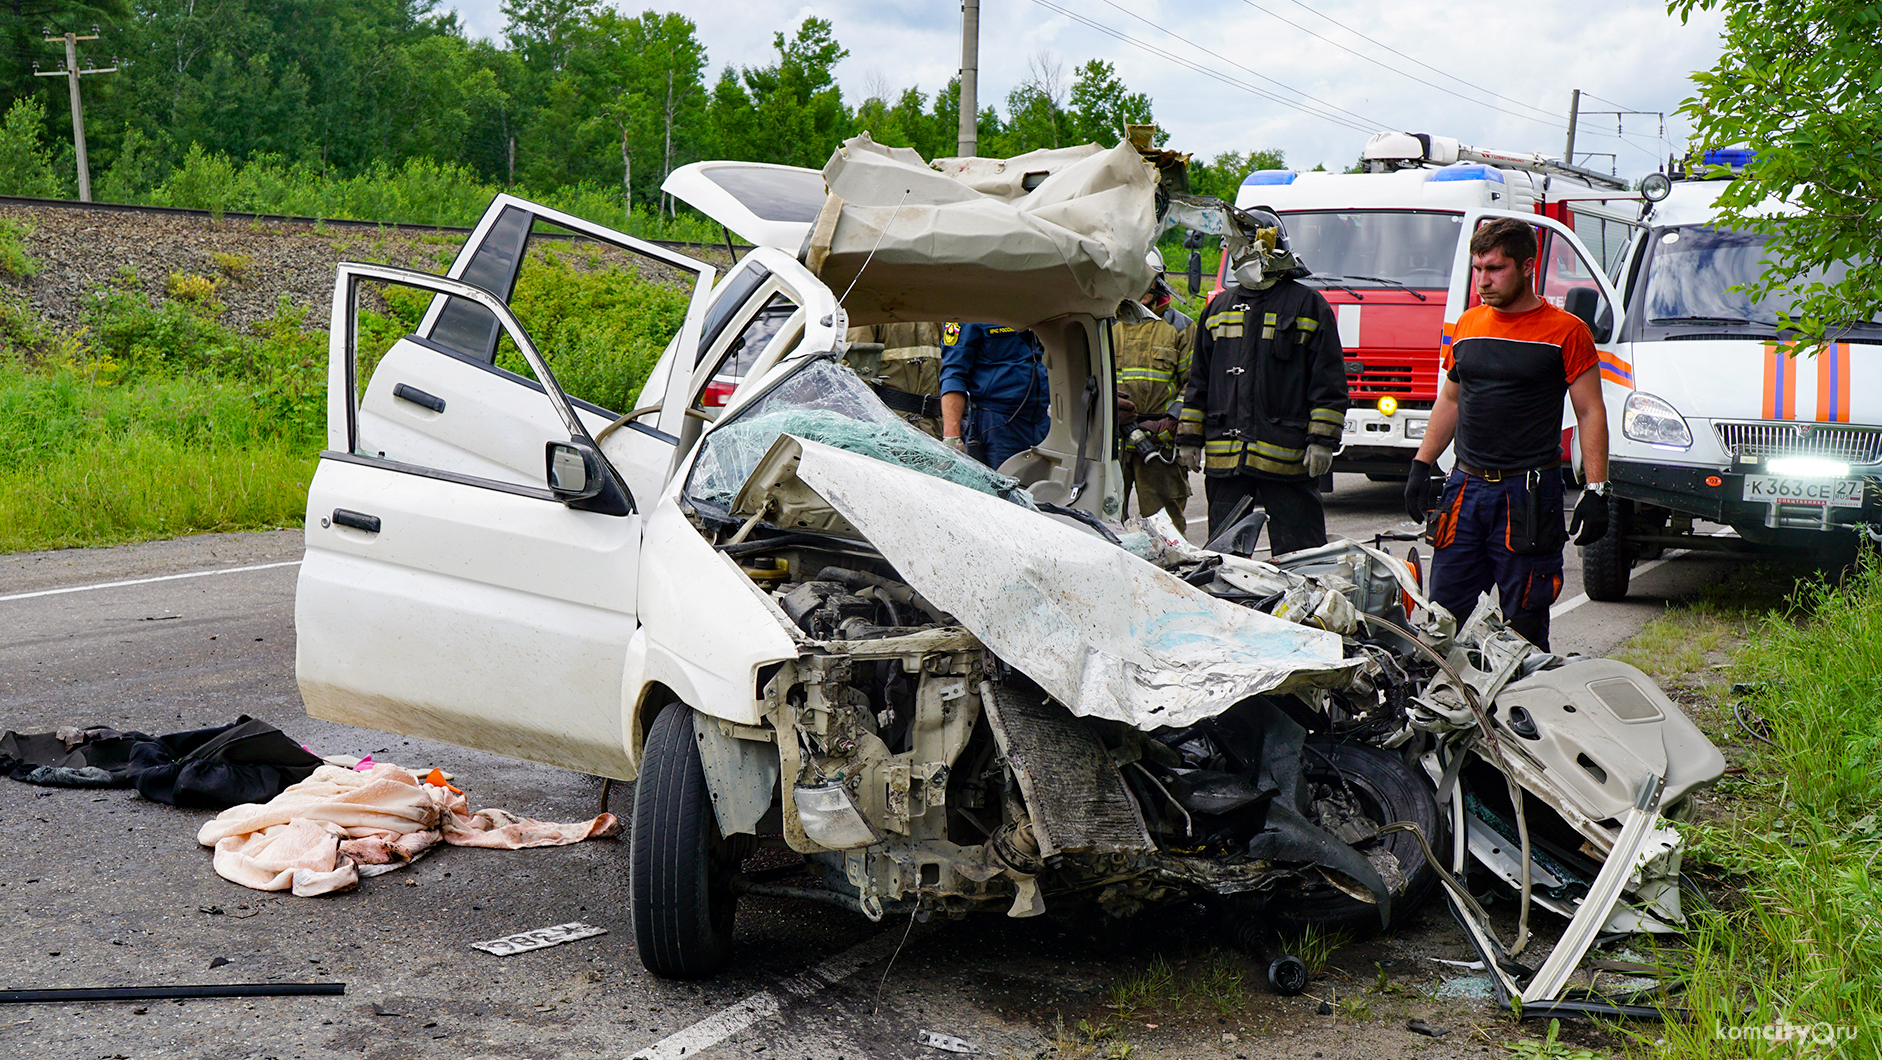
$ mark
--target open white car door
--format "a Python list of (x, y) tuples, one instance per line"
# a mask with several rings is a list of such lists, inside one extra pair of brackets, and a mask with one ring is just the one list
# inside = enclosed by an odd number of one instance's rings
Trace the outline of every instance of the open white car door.
[[(501, 298), (512, 286), (538, 206), (500, 196), (474, 234), (447, 279), (390, 267), (345, 263), (338, 269), (329, 350), (327, 443), (309, 490), (305, 554), (296, 594), (297, 674), (308, 713), (325, 719), (454, 743), (602, 775), (632, 777), (622, 738), (620, 682), (628, 643), (635, 629), (642, 506), (654, 503), (673, 460), (678, 437), (638, 420), (614, 432), (605, 455), (593, 438), (617, 413), (569, 398), (557, 384), (549, 365)], [(369, 341), (378, 297), (397, 287), (417, 291), (431, 301), (420, 327), (390, 343)], [(695, 345), (711, 267), (602, 229), (613, 242), (692, 274), (692, 308), (673, 345)], [(552, 217), (562, 228), (591, 228), (572, 218)], [(499, 346), (516, 372), (497, 365)]]

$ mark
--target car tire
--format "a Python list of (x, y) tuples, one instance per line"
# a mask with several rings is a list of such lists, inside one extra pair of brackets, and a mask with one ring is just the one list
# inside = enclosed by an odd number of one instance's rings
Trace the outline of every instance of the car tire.
[(673, 702), (659, 712), (647, 737), (633, 802), (630, 873), (632, 911), (640, 956), (647, 970), (662, 978), (693, 979), (711, 975), (725, 965), (732, 948), (736, 895), (731, 886), (737, 866), (731, 863), (731, 847), (720, 834), (695, 737), (692, 708)]
[(1632, 549), (1625, 539), (1630, 530), (1634, 506), (1633, 502), (1611, 495), (1607, 498), (1609, 521), (1607, 533), (1592, 543), (1581, 547), (1583, 590), (1589, 598), (1596, 601), (1617, 601), (1626, 597), (1632, 563)]
[[(1309, 740), (1303, 755), (1303, 777), (1308, 784), (1341, 782), (1350, 787), (1366, 816), (1380, 824), (1406, 822), (1415, 823), (1436, 851), (1442, 849), (1441, 819), (1430, 782), (1406, 764), (1396, 752), (1359, 743)], [(1377, 907), (1349, 896), (1326, 881), (1317, 879), (1292, 892), (1276, 896), (1268, 905), (1269, 921), (1284, 938), (1312, 931), (1322, 935), (1341, 934), (1354, 938), (1368, 937), (1382, 930)], [(1394, 926), (1413, 914), (1438, 880), (1415, 835), (1398, 830), (1373, 841), (1396, 857), (1406, 878), (1404, 887), (1392, 895)], [(1362, 844), (1361, 853), (1368, 853), (1373, 844)]]

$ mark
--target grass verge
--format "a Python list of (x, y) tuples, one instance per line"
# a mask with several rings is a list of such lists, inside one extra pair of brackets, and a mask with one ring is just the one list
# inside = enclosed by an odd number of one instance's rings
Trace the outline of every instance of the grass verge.
[(97, 545), (177, 536), (186, 533), (257, 529), (299, 523), (316, 457), (306, 446), (278, 439), (225, 448), (203, 446), (138, 429), (99, 438), (83, 447), (48, 460), (0, 472), (0, 551), (26, 551)]
[(1877, 808), (1882, 806), (1882, 570), (1872, 560), (1838, 586), (1815, 582), (1752, 625), (1731, 669), (1740, 686), (1758, 690), (1744, 699), (1745, 724), (1766, 741), (1740, 731), (1732, 758), (1745, 772), (1720, 789), (1725, 798), (1719, 818), (1692, 827), (1689, 870), (1725, 883), (1718, 906), (1692, 912), (1692, 933), (1660, 953), (1667, 972), (1685, 983), (1680, 1004), (1689, 1016), (1653, 1029), (1637, 1028), (1636, 1055), (1694, 1057), (1882, 1055), (1882, 890), (1872, 873), (1882, 844)]
[[(220, 255), (214, 275), (172, 274), (155, 302), (128, 270), (96, 292), (82, 325), (62, 332), (34, 314), (25, 298), (0, 288), (0, 553), (112, 544), (199, 532), (295, 525), (302, 519), (308, 482), (325, 435), (325, 334), (307, 327), (307, 308), (283, 302), (273, 317), (247, 330), (227, 325), (217, 289), (256, 268), (245, 257)], [(566, 392), (608, 408), (626, 411), (687, 310), (688, 292), (633, 262), (604, 257), (597, 249), (552, 246), (533, 251), (510, 302)], [(379, 355), (417, 324), (430, 298), (410, 288), (388, 286), (360, 315), (362, 389)], [(526, 364), (506, 345), (498, 365), (529, 376)], [(0, 268), (19, 234), (0, 229)]]

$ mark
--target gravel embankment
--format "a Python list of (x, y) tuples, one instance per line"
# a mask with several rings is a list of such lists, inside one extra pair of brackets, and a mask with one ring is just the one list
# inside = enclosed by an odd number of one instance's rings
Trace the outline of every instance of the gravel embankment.
[(274, 315), (282, 297), (308, 310), (306, 324), (323, 328), (331, 303), (335, 262), (343, 260), (375, 261), (440, 273), (462, 240), (458, 235), (231, 220), (0, 205), (0, 218), (28, 228), (23, 247), (39, 264), (39, 273), (27, 280), (0, 276), (0, 286), (19, 292), (34, 311), (60, 330), (76, 329), (96, 292), (121, 282), (132, 283), (154, 302), (166, 297), (172, 274), (191, 274), (221, 280), (214, 297), (225, 307), (219, 319), (233, 328), (247, 328)]
[[(306, 310), (305, 328), (324, 331), (330, 318), (335, 263), (345, 260), (387, 264), (442, 274), (463, 243), (462, 233), (227, 219), (0, 204), (0, 220), (27, 228), (24, 248), (38, 263), (38, 273), (25, 280), (0, 274), (0, 296), (17, 295), (58, 332), (71, 333), (83, 326), (85, 311), (101, 291), (126, 283), (143, 292), (153, 305), (168, 297), (172, 275), (200, 276), (218, 281), (214, 299), (224, 307), (218, 317), (226, 325), (243, 331), (275, 315), (282, 299)], [(658, 282), (685, 285), (688, 274), (611, 249), (594, 258), (572, 255), (569, 261), (625, 265)], [(697, 247), (687, 252), (724, 270), (732, 263), (729, 254), (716, 247)]]

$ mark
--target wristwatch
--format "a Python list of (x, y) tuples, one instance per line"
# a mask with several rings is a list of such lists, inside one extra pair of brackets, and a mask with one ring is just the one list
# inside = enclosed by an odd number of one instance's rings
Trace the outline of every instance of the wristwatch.
[(1585, 488), (1587, 492), (1596, 496), (1605, 497), (1608, 492), (1608, 482), (1604, 480), (1599, 482), (1591, 482), (1587, 484)]

